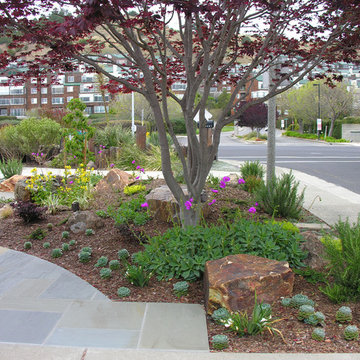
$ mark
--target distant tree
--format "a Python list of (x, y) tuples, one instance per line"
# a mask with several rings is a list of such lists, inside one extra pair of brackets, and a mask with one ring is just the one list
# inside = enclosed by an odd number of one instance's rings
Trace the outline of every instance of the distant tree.
[(314, 124), (318, 116), (318, 87), (313, 84), (320, 84), (320, 101), (321, 119), (330, 119), (330, 127), (328, 135), (332, 136), (335, 121), (342, 117), (350, 115), (353, 107), (353, 97), (352, 93), (347, 91), (347, 86), (343, 83), (338, 83), (333, 86), (329, 86), (323, 81), (318, 81), (314, 82), (309, 82), (298, 89), (292, 90), (287, 93), (282, 95), (282, 108), (288, 110), (289, 116), (298, 121), (300, 131), (302, 134), (305, 124)]
[(267, 125), (268, 121), (268, 112), (267, 105), (263, 103), (260, 103), (246, 108), (246, 109), (242, 114), (238, 122), (238, 125), (241, 126), (251, 127), (252, 130), (257, 129), (258, 136), (259, 138), (259, 130)]

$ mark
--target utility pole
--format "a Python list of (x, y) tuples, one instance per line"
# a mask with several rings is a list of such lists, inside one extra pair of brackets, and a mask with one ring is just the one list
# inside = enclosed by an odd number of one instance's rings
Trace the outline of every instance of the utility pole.
[[(274, 96), (268, 100), (268, 128), (267, 151), (267, 163), (266, 182), (268, 186), (272, 179), (275, 175), (275, 159), (276, 155), (275, 150), (275, 142), (276, 120), (276, 100)], [(274, 65), (270, 65), (268, 72), (269, 82), (268, 89), (269, 87), (269, 94), (272, 91), (274, 82), (273, 83), (274, 75)]]
[(132, 124), (131, 128), (132, 132), (132, 135), (134, 135), (135, 131), (134, 114), (134, 92), (132, 92)]

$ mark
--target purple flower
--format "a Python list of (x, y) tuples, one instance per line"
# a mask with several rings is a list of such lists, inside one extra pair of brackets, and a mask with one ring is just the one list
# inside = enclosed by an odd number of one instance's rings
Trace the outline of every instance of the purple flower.
[(184, 204), (187, 210), (191, 210), (189, 209), (193, 206), (192, 205), (191, 201), (186, 201)]
[(43, 154), (42, 152), (40, 155), (41, 157), (45, 155)]
[(138, 166), (137, 165), (136, 169), (140, 169), (142, 167)]
[(254, 214), (252, 213), (256, 213), (256, 208), (254, 207), (250, 207), (248, 211), (250, 212), (248, 213)]
[(135, 164), (135, 160), (134, 161), (133, 159), (132, 164)]
[(225, 177), (224, 176), (222, 180), (225, 182), (229, 182), (230, 181), (230, 177), (226, 176)]
[(141, 205), (142, 208), (147, 208), (149, 206), (147, 202), (146, 202), (142, 204)]
[(69, 184), (73, 184), (73, 181), (70, 181)]
[(142, 168), (141, 167), (140, 172), (143, 172), (144, 174), (144, 169)]
[(211, 205), (215, 203), (216, 201), (216, 199), (214, 199), (209, 203), (207, 204), (210, 205)]
[(74, 160), (76, 158), (75, 154), (74, 156)]
[(219, 183), (220, 188), (224, 189), (225, 187), (226, 189), (226, 183), (224, 181), (220, 181), (220, 185)]
[(141, 176), (138, 176), (134, 179), (138, 180), (140, 177)]
[(238, 181), (238, 184), (244, 184), (245, 182), (246, 181), (242, 178), (241, 177)]
[(101, 154), (102, 152), (102, 150), (98, 151), (98, 154)]
[(112, 164), (110, 164), (110, 167), (113, 168), (115, 166), (112, 162)]
[(193, 202), (193, 198), (191, 198), (188, 200), (192, 203)]
[(214, 189), (212, 189), (210, 190), (214, 193), (218, 193), (218, 190)]
[(255, 204), (255, 206), (258, 206), (259, 205), (256, 201)]

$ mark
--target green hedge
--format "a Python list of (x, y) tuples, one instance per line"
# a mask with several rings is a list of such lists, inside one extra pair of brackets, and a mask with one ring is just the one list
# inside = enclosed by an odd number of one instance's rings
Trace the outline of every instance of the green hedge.
[[(318, 136), (315, 134), (304, 134), (293, 131), (287, 131), (283, 133), (283, 136), (293, 137), (300, 138), (316, 140), (318, 139)], [(337, 139), (333, 137), (326, 137), (325, 141), (328, 142), (348, 142), (347, 140), (343, 139)], [(324, 136), (322, 134), (320, 137), (320, 140), (324, 140)]]

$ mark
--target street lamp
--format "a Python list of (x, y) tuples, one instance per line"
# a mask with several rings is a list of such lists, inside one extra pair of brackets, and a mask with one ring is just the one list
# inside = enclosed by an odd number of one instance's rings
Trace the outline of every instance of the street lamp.
[(313, 86), (317, 86), (318, 88), (318, 111), (317, 126), (317, 130), (318, 140), (320, 136), (321, 124), (321, 115), (320, 98), (320, 83), (316, 83), (318, 84), (313, 84)]

